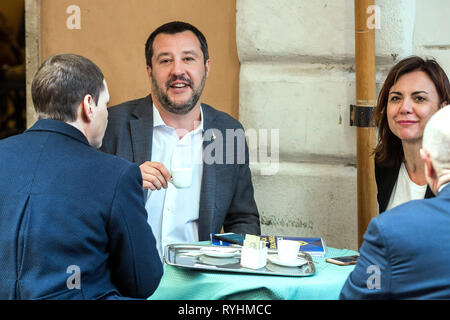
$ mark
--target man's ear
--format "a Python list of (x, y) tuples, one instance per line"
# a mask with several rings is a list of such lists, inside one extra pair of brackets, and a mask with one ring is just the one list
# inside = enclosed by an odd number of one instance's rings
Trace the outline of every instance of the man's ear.
[(92, 119), (93, 114), (94, 100), (91, 95), (87, 94), (84, 98), (81, 103), (81, 115), (84, 121), (85, 120), (86, 122), (90, 122)]
[(421, 148), (420, 151), (420, 155), (425, 165), (425, 172), (426, 176), (432, 179), (436, 178), (436, 172), (432, 162), (429, 154), (425, 149)]
[(152, 78), (152, 74), (151, 73), (152, 69), (151, 67), (147, 65), (146, 69), (147, 71), (148, 76), (151, 82)]
[(205, 69), (206, 77), (208, 77), (210, 70), (210, 59), (208, 59), (205, 64)]

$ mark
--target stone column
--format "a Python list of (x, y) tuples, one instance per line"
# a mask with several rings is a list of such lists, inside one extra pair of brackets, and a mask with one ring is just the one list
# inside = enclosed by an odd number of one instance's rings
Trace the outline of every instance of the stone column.
[(26, 41), (26, 106), (27, 128), (31, 127), (37, 119), (33, 105), (31, 95), (31, 84), (34, 76), (37, 71), (40, 64), (40, 0), (25, 0), (25, 15), (26, 31), (25, 35)]

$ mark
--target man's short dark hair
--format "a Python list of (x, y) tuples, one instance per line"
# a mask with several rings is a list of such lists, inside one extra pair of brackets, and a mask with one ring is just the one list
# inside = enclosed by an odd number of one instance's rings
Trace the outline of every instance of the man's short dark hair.
[(33, 104), (39, 118), (48, 118), (68, 122), (74, 122), (77, 118), (77, 108), (86, 95), (90, 93), (97, 105), (99, 96), (104, 87), (103, 81), (104, 77), (100, 69), (90, 60), (84, 57), (73, 54), (62, 54), (52, 56), (43, 62), (39, 68), (33, 80), (31, 88)]
[(189, 23), (177, 21), (173, 21), (165, 24), (159, 27), (154, 31), (150, 35), (147, 40), (145, 47), (145, 53), (147, 66), (153, 67), (151, 60), (154, 52), (153, 49), (153, 43), (156, 36), (161, 33), (168, 34), (174, 34), (181, 33), (185, 31), (191, 31), (196, 36), (200, 43), (200, 47), (204, 57), (204, 64), (209, 58), (208, 47), (206, 39), (204, 35), (195, 27)]

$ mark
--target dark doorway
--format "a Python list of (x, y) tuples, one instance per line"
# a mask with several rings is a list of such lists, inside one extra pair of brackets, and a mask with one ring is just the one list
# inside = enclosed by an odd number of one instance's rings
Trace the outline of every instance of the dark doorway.
[[(0, 139), (23, 132), (26, 128), (26, 95), (25, 64), (25, 19), (23, 0), (21, 5), (7, 6), (8, 1), (0, 6)], [(16, 4), (21, 1), (14, 1)]]

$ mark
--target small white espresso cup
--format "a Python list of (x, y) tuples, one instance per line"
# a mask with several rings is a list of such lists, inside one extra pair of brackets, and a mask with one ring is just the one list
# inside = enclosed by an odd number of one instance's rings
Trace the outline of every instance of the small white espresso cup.
[(171, 181), (176, 188), (188, 188), (191, 186), (192, 178), (192, 168), (172, 168), (171, 173), (172, 179)]
[(278, 250), (278, 257), (281, 261), (286, 262), (295, 262), (297, 258), (299, 252), (300, 246), (300, 242), (291, 240), (278, 240), (277, 244)]

